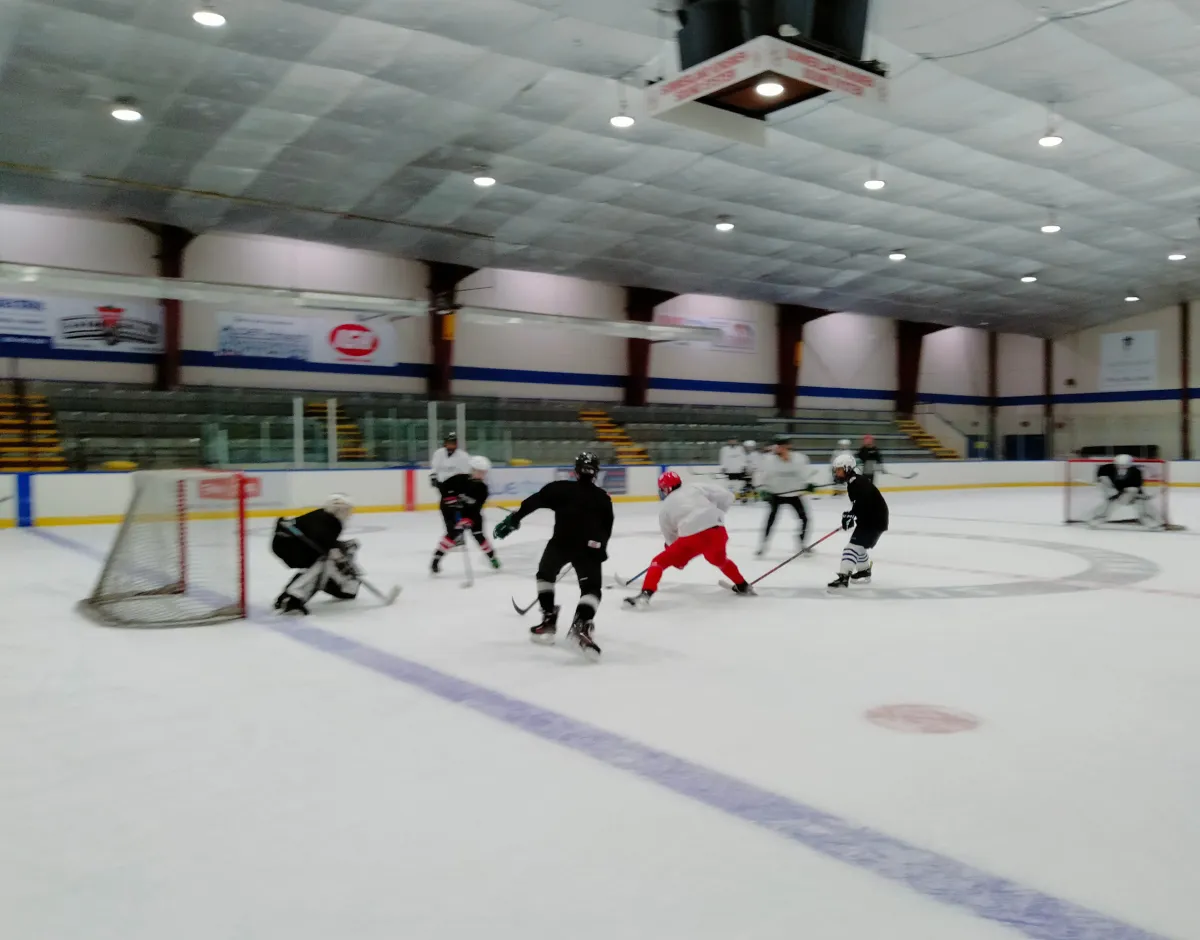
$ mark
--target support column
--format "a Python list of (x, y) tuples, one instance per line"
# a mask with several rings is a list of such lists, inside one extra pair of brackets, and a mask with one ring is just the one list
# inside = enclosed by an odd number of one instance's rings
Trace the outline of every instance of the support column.
[(999, 334), (994, 331), (989, 331), (987, 335), (987, 377), (988, 419), (987, 423), (989, 446), (989, 459), (999, 459), (998, 420), (998, 344)]
[(776, 304), (777, 344), (777, 380), (775, 390), (775, 408), (778, 415), (788, 417), (794, 416), (798, 382), (803, 355), (803, 331), (806, 324), (829, 313), (829, 311), (793, 304)]
[[(624, 404), (628, 406), (644, 406), (647, 401), (649, 381), (651, 340), (632, 338), (627, 340), (627, 367), (624, 392)], [(677, 295), (670, 292), (650, 288), (626, 287), (626, 318), (630, 321), (652, 323), (654, 308)]]
[[(160, 301), (163, 314), (163, 351), (156, 364), (155, 389), (162, 391), (173, 390), (180, 385), (182, 315), (182, 302), (176, 299), (164, 299)], [(156, 258), (159, 277), (177, 279), (183, 277), (183, 258), (185, 249), (195, 237), (194, 233), (177, 226), (165, 224), (146, 226), (157, 238)]]
[(458, 306), (456, 296), (458, 284), (479, 269), (461, 265), (439, 262), (424, 262), (429, 271), (428, 289), (431, 348), (431, 365), (427, 383), (427, 392), (431, 400), (444, 400), (451, 397), (453, 369), (453, 354), (455, 330), (455, 312)]
[(1043, 432), (1045, 443), (1045, 459), (1054, 459), (1055, 453), (1054, 443), (1055, 431), (1054, 391), (1053, 380), (1054, 344), (1052, 339), (1046, 338), (1043, 342)]
[(924, 336), (942, 330), (945, 326), (902, 320), (897, 320), (897, 387), (895, 403), (895, 411), (899, 417), (911, 417), (915, 410), (917, 398), (921, 356)]
[(1191, 338), (1190, 305), (1188, 301), (1182, 301), (1179, 305), (1180, 367), (1180, 460), (1191, 460), (1192, 449), (1190, 415), (1190, 350)]

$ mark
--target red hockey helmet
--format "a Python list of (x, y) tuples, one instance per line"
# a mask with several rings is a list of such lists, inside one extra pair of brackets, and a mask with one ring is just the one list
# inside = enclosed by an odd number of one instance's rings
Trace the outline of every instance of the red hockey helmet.
[(678, 473), (669, 470), (662, 473), (658, 479), (658, 487), (660, 498), (664, 498), (683, 484)]

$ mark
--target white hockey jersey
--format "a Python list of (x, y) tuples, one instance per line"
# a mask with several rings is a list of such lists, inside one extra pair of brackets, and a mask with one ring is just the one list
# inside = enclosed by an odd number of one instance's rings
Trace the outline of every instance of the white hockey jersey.
[(811, 481), (812, 473), (809, 458), (804, 454), (792, 452), (786, 461), (777, 454), (770, 454), (765, 458), (757, 483), (760, 488), (775, 495), (796, 495), (804, 491)]
[(750, 474), (752, 481), (757, 481), (761, 473), (764, 456), (760, 451), (755, 450), (748, 453), (746, 457), (746, 471)]
[(747, 457), (745, 450), (741, 445), (726, 445), (721, 447), (719, 454), (719, 463), (721, 471), (725, 473), (742, 473), (746, 469)]
[(726, 487), (706, 482), (686, 483), (671, 493), (661, 504), (659, 512), (659, 523), (665, 542), (669, 545), (681, 537), (695, 534), (710, 528), (724, 525), (725, 514), (733, 502), (735, 496)]
[(470, 455), (461, 447), (456, 448), (453, 454), (448, 453), (446, 447), (440, 447), (434, 454), (431, 461), (431, 470), (439, 483), (459, 474), (471, 474)]

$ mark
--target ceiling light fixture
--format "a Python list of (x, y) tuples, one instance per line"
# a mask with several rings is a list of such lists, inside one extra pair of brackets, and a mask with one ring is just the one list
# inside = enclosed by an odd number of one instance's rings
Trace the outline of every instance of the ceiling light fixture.
[(1061, 232), (1061, 226), (1056, 223), (1053, 219), (1040, 227), (1040, 232), (1050, 234)]
[(115, 100), (111, 115), (116, 119), (123, 122), (130, 123), (137, 122), (143, 119), (143, 115), (136, 102), (133, 98), (123, 97)]
[(1046, 132), (1038, 140), (1039, 145), (1045, 148), (1051, 148), (1059, 146), (1063, 143), (1063, 138), (1058, 132), (1056, 126), (1056, 117), (1053, 110), (1053, 102), (1048, 105)]
[(884, 180), (876, 178), (867, 179), (863, 184), (864, 188), (871, 190), (881, 190), (886, 186), (886, 182)]
[(755, 89), (756, 93), (764, 97), (777, 97), (783, 93), (785, 87), (777, 80), (772, 78), (763, 81), (758, 84)]
[(1051, 148), (1056, 147), (1063, 143), (1063, 138), (1057, 134), (1053, 133), (1047, 133), (1038, 140), (1039, 145), (1046, 148)]
[(1182, 253), (1176, 252), (1168, 255), (1167, 258), (1170, 261), (1179, 261), (1186, 260), (1187, 256)]
[(1037, 281), (1037, 277), (1032, 275), (1021, 276), (1021, 283), (1033, 283)]
[(1124, 298), (1124, 301), (1129, 303), (1138, 302), (1141, 298), (1134, 292), (1130, 291)]
[(624, 113), (620, 113), (610, 118), (610, 124), (614, 127), (624, 129), (632, 126), (636, 123), (634, 118)]
[(496, 179), (485, 171), (481, 169), (476, 171), (473, 180), (475, 185), (482, 188), (487, 188), (496, 185)]
[(892, 251), (888, 256), (889, 260), (896, 262), (905, 260), (907, 256), (903, 251)]
[(225, 16), (213, 10), (210, 4), (205, 4), (199, 9), (193, 13), (192, 18), (199, 25), (210, 28), (217, 28), (225, 25), (226, 21)]
[(719, 232), (727, 232), (732, 231), (735, 227), (733, 222), (729, 220), (729, 216), (720, 216), (715, 225), (715, 229)]

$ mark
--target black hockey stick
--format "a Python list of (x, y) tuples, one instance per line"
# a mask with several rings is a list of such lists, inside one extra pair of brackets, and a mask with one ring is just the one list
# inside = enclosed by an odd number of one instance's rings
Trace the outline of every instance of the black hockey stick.
[(627, 587), (642, 578), (648, 571), (649, 566), (633, 577), (627, 580), (622, 578), (619, 573), (614, 572), (615, 585), (622, 588)]
[[(806, 546), (785, 560), (750, 582), (751, 586), (757, 585), (761, 581), (799, 557), (813, 550), (815, 547), (843, 530), (839, 527), (811, 544)], [(730, 582), (723, 580), (719, 582), (723, 587), (732, 588), (733, 586)]]
[[(515, 598), (511, 599), (514, 609), (522, 616), (529, 612), (538, 602), (538, 598), (536, 597), (529, 605), (522, 607), (515, 602)], [(568, 565), (560, 571), (556, 579), (556, 583), (562, 580), (571, 569), (572, 571), (572, 566)]]
[[(399, 585), (394, 586), (385, 594), (368, 581), (357, 566), (352, 566), (359, 581), (366, 589), (387, 607), (394, 603), (402, 589)], [(326, 553), (321, 551), (320, 547), (310, 539), (290, 521), (284, 521), (284, 527), (288, 532), (298, 538), (323, 557)]]

